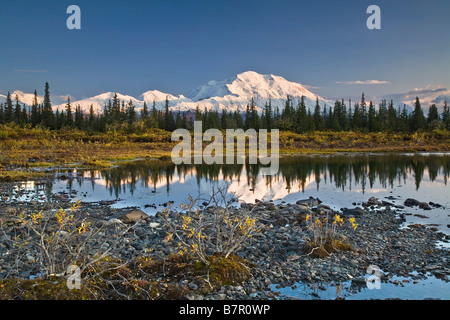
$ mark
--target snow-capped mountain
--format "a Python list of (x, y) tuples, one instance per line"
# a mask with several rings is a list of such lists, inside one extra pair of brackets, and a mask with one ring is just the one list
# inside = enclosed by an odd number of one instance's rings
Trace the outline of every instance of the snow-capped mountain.
[(252, 71), (248, 71), (239, 74), (229, 79), (221, 81), (211, 81), (207, 84), (193, 90), (186, 96), (202, 108), (220, 110), (222, 109), (244, 111), (253, 97), (259, 112), (270, 99), (273, 108), (279, 107), (281, 111), (284, 107), (288, 95), (293, 101), (295, 107), (298, 101), (304, 95), (307, 108), (314, 108), (317, 97), (321, 105), (325, 103), (329, 104), (333, 103), (318, 96), (307, 89), (302, 85), (298, 83), (289, 81), (280, 76), (272, 75), (263, 75)]
[[(299, 83), (289, 81), (282, 77), (274, 75), (265, 75), (252, 71), (247, 71), (221, 81), (211, 81), (190, 91), (187, 95), (174, 95), (156, 90), (147, 91), (136, 98), (125, 94), (117, 93), (118, 100), (126, 102), (132, 101), (137, 111), (142, 110), (145, 101), (150, 110), (154, 102), (157, 109), (164, 109), (167, 97), (171, 111), (193, 111), (198, 107), (203, 111), (204, 109), (213, 110), (245, 111), (252, 98), (255, 102), (257, 111), (261, 111), (265, 104), (270, 100), (274, 111), (277, 106), (281, 112), (284, 108), (287, 96), (291, 97), (294, 107), (304, 95), (307, 108), (314, 109), (317, 98), (322, 109), (324, 104), (333, 107), (335, 102), (326, 100), (310, 91), (306, 87)], [(402, 108), (405, 102), (408, 112), (412, 111), (413, 102), (411, 97), (418, 95), (421, 100), (424, 111), (428, 107), (427, 102), (437, 102), (435, 95), (447, 93), (443, 90), (414, 90), (406, 96), (402, 94), (387, 96), (388, 100), (393, 99), (396, 107)], [(106, 92), (95, 96), (79, 100), (71, 99), (73, 110), (78, 104), (84, 112), (89, 112), (91, 104), (96, 112), (103, 112), (104, 106), (114, 99), (115, 92)], [(16, 94), (22, 104), (31, 105), (35, 95), (17, 90), (10, 93), (14, 104)], [(51, 96), (52, 105), (54, 109), (64, 110), (66, 105), (66, 98), (61, 96)], [(6, 94), (4, 90), (0, 96), (0, 103), (4, 103), (6, 99)], [(39, 95), (38, 102), (42, 103), (43, 97)]]
[[(150, 110), (154, 102), (157, 109), (164, 109), (167, 97), (171, 111), (193, 111), (198, 107), (203, 111), (204, 109), (213, 110), (245, 111), (252, 98), (255, 102), (257, 111), (261, 111), (265, 104), (270, 100), (274, 111), (277, 106), (281, 112), (284, 107), (287, 96), (291, 97), (294, 107), (304, 95), (307, 108), (313, 109), (317, 98), (321, 107), (325, 105), (333, 107), (335, 102), (326, 100), (315, 94), (299, 83), (289, 81), (280, 76), (272, 75), (263, 75), (253, 71), (247, 71), (221, 81), (211, 81), (190, 91), (186, 96), (182, 95), (178, 96), (156, 90), (146, 91), (138, 97), (117, 93), (118, 100), (126, 102), (132, 101), (137, 110), (142, 110), (145, 101)], [(415, 97), (419, 96), (425, 112), (430, 104), (437, 103), (441, 108), (444, 100), (450, 100), (450, 90), (443, 88), (432, 89), (425, 88), (423, 89), (416, 89), (404, 94), (396, 94), (385, 96), (387, 100), (394, 99), (395, 109), (402, 109), (404, 103), (408, 112), (412, 111)], [(92, 104), (95, 112), (102, 112), (105, 105), (114, 98), (115, 92), (106, 92), (95, 96), (79, 100), (72, 99), (71, 104), (74, 109), (78, 104), (84, 112), (88, 112)], [(14, 104), (17, 94), (21, 104), (32, 105), (34, 97), (33, 93), (25, 93), (19, 90), (15, 90), (10, 94)], [(62, 96), (52, 96), (51, 100), (54, 109), (64, 110), (66, 105), (66, 98)], [(6, 103), (6, 94), (4, 90), (0, 96), (0, 103)], [(43, 97), (38, 94), (38, 103), (43, 103)]]
[[(220, 111), (224, 109), (232, 111), (244, 111), (253, 97), (258, 111), (261, 111), (265, 104), (270, 100), (273, 108), (279, 107), (281, 111), (284, 107), (287, 96), (290, 96), (295, 107), (299, 99), (303, 96), (305, 96), (306, 107), (312, 108), (315, 106), (316, 96), (319, 100), (322, 107), (323, 103), (332, 104), (332, 102), (327, 101), (311, 92), (299, 83), (291, 82), (279, 76), (271, 75), (263, 75), (252, 71), (248, 71), (239, 74), (231, 78), (221, 81), (211, 81), (207, 84), (191, 90), (187, 96), (180, 95), (178, 96), (156, 90), (144, 92), (138, 99), (130, 96), (117, 93), (117, 97), (127, 103), (131, 100), (138, 111), (141, 110), (145, 101), (150, 109), (155, 101), (156, 109), (163, 109), (167, 97), (171, 111), (185, 111), (194, 110), (198, 107), (202, 110), (206, 109)], [(87, 112), (92, 104), (95, 112), (102, 112), (104, 107), (114, 96), (114, 92), (107, 92), (93, 97), (76, 101), (71, 101), (72, 106), (80, 105), (82, 109)], [(66, 103), (54, 106), (55, 109), (64, 109)]]
[[(14, 105), (16, 97), (16, 95), (19, 99), (20, 103), (24, 103), (27, 105), (32, 105), (33, 103), (34, 98), (34, 94), (30, 93), (24, 93), (23, 91), (19, 90), (15, 90), (14, 92), (10, 92), (10, 96), (13, 103)], [(5, 103), (6, 101), (7, 95), (5, 94), (0, 94), (0, 103)], [(38, 103), (42, 103), (43, 101), (43, 97), (38, 95)]]
[(192, 102), (191, 100), (187, 98), (182, 95), (178, 96), (176, 96), (169, 94), (156, 90), (151, 90), (153, 91), (148, 91), (144, 93), (139, 97), (141, 97), (143, 102), (146, 102), (149, 108), (151, 108), (153, 104), (154, 101), (155, 103), (155, 107), (158, 109), (162, 109), (165, 107), (166, 97), (169, 102), (169, 106), (173, 107), (172, 108), (182, 102)]
[[(102, 112), (105, 105), (110, 101), (112, 102), (116, 93), (112, 92), (106, 92), (92, 97), (80, 100), (75, 101), (71, 101), (71, 105), (73, 109), (79, 105), (84, 112), (88, 113), (91, 105), (92, 105), (95, 112)], [(121, 101), (125, 101), (126, 104), (132, 101), (137, 110), (143, 107), (143, 102), (131, 96), (117, 93), (117, 98)], [(63, 110), (65, 109), (67, 102), (62, 104), (53, 106), (54, 109)]]
[(209, 99), (220, 98), (231, 101), (234, 100), (239, 101), (243, 99), (247, 100), (246, 105), (251, 97), (259, 97), (268, 100), (285, 100), (288, 95), (292, 97), (299, 97), (304, 96), (311, 100), (315, 100), (317, 96), (298, 83), (288, 81), (282, 77), (274, 75), (263, 75), (252, 71), (248, 71), (239, 74), (229, 79), (222, 81), (211, 81), (206, 85), (196, 88), (189, 93), (187, 97), (194, 101), (201, 101)]

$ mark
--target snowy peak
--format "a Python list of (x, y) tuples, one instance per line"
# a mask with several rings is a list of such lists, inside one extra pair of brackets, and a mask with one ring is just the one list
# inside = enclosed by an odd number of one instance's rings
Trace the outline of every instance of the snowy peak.
[(246, 71), (226, 80), (220, 81), (211, 81), (206, 85), (200, 86), (192, 91), (186, 96), (202, 108), (221, 110), (222, 109), (244, 111), (253, 97), (258, 111), (260, 111), (270, 99), (273, 107), (283, 108), (285, 101), (288, 96), (294, 101), (298, 101), (303, 95), (305, 98), (305, 103), (308, 108), (313, 108), (317, 97), (322, 103), (333, 104), (329, 101), (327, 101), (311, 92), (299, 83), (289, 81), (280, 76), (272, 75), (263, 75), (253, 71)]
[(269, 99), (286, 99), (287, 96), (298, 97), (304, 96), (310, 99), (315, 100), (317, 96), (298, 83), (288, 81), (282, 77), (274, 75), (262, 75), (252, 71), (248, 71), (237, 75), (235, 80), (228, 86), (229, 90), (233, 93), (240, 96), (247, 95), (251, 95)]
[[(15, 90), (14, 92), (10, 92), (10, 97), (13, 103), (15, 103), (16, 95), (18, 98), (20, 103), (24, 103), (27, 105), (32, 105), (33, 103), (34, 98), (34, 94), (30, 93), (24, 93), (23, 91), (19, 90)], [(0, 103), (2, 103), (6, 102), (7, 94), (0, 94)], [(38, 95), (37, 97), (38, 99), (38, 104), (42, 103), (43, 101), (43, 97)]]
[[(185, 111), (194, 110), (198, 107), (202, 110), (212, 110), (245, 111), (248, 104), (254, 99), (257, 111), (261, 111), (265, 104), (270, 100), (273, 108), (284, 108), (286, 98), (290, 96), (295, 106), (300, 98), (304, 95), (307, 108), (313, 108), (317, 97), (322, 104), (332, 104), (311, 92), (299, 83), (289, 81), (280, 76), (272, 75), (263, 75), (253, 71), (245, 71), (225, 80), (219, 81), (213, 80), (204, 85), (191, 90), (187, 96), (180, 95), (178, 96), (156, 90), (146, 91), (137, 98), (119, 93), (107, 92), (91, 97), (79, 100), (72, 99), (71, 104), (74, 107), (79, 105), (83, 111), (88, 112), (92, 105), (95, 112), (103, 112), (104, 106), (114, 99), (116, 93), (118, 99), (126, 104), (131, 101), (137, 110), (142, 109), (145, 102), (150, 109), (155, 101), (156, 109), (163, 109), (167, 98), (171, 111)], [(30, 105), (34, 95), (16, 91), (21, 102)], [(59, 104), (54, 103), (54, 109), (64, 110), (66, 105), (65, 99), (59, 99)], [(0, 101), (4, 99), (0, 95)], [(39, 102), (43, 102), (41, 96)]]
[(214, 97), (223, 97), (234, 94), (229, 90), (228, 85), (230, 83), (230, 79), (222, 81), (217, 81), (213, 80), (208, 82), (208, 84), (201, 86), (190, 91), (186, 96), (193, 101), (200, 101)]
[(299, 100), (302, 96), (306, 97), (305, 101), (308, 108), (312, 108), (315, 104), (316, 97), (323, 103), (331, 104), (331, 102), (327, 101), (311, 92), (299, 83), (288, 81), (282, 77), (271, 74), (269, 75), (263, 75), (253, 71), (246, 71), (226, 80), (220, 81), (211, 81), (206, 85), (201, 86), (193, 90), (188, 94), (188, 98), (195, 102), (206, 105), (208, 109), (211, 108), (216, 109), (245, 110), (247, 105), (253, 97), (258, 110), (261, 110), (265, 103), (270, 100), (273, 106), (283, 108), (287, 96), (291, 97), (294, 101)]
[[(73, 108), (79, 105), (84, 112), (88, 112), (92, 104), (95, 113), (102, 112), (105, 105), (107, 105), (109, 101), (113, 101), (116, 94), (118, 99), (127, 103), (131, 101), (136, 108), (139, 109), (143, 107), (143, 102), (131, 96), (118, 93), (110, 92), (106, 92), (93, 97), (75, 101), (70, 101)], [(67, 102), (53, 107), (54, 109), (63, 110), (65, 109)]]
[(210, 81), (207, 85), (201, 86), (193, 90), (188, 94), (188, 98), (194, 101), (199, 101), (216, 97), (224, 98), (230, 96), (229, 98), (235, 97), (251, 99), (253, 97), (258, 97), (268, 99), (285, 99), (288, 95), (292, 97), (299, 97), (304, 96), (310, 99), (315, 100), (317, 96), (298, 83), (288, 81), (282, 77), (274, 75), (263, 75), (253, 71), (248, 71), (239, 74), (229, 79), (222, 81)]
[[(15, 90), (12, 94), (11, 92), (11, 99), (14, 101), (16, 99), (16, 95), (19, 99), (19, 101), (28, 105), (32, 105), (33, 103), (34, 98), (34, 94), (29, 93), (25, 93), (19, 90)], [(38, 104), (42, 103), (43, 101), (43, 97), (41, 96), (37, 96)]]
[(141, 95), (142, 100), (146, 102), (148, 104), (154, 102), (152, 101), (159, 102), (165, 102), (166, 98), (170, 101), (177, 100), (178, 100), (185, 97), (183, 96), (177, 97), (170, 94), (164, 93), (160, 91), (156, 90), (152, 90), (146, 92)]

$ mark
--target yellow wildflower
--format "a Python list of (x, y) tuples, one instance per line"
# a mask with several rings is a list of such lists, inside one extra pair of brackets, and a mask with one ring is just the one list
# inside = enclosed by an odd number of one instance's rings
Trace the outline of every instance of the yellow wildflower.
[(79, 226), (81, 227), (76, 228), (78, 229), (78, 233), (81, 234), (86, 232), (86, 227), (85, 223), (83, 223)]

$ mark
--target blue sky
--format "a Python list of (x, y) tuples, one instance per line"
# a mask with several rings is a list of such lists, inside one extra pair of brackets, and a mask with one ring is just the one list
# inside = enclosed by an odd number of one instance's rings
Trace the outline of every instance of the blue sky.
[[(50, 83), (52, 94), (67, 95), (82, 98), (109, 91), (138, 96), (145, 91), (154, 89), (174, 94), (185, 94), (191, 89), (212, 80), (222, 80), (244, 71), (251, 70), (264, 74), (275, 74), (311, 86), (312, 91), (326, 98), (346, 98), (360, 95), (363, 90), (369, 98), (406, 93), (415, 88), (425, 89), (450, 88), (450, 1), (397, 0), (393, 1), (378, 0), (290, 1), (240, 0), (106, 1), (62, 0), (54, 1), (2, 0), (0, 7), (0, 31), (3, 36), (0, 51), (0, 92), (19, 90), (32, 93), (36, 88), (41, 95), (46, 81)], [(367, 6), (375, 4), (381, 8), (381, 30), (370, 30), (366, 28)], [(66, 29), (67, 7), (76, 3), (81, 9), (81, 30)], [(383, 84), (359, 84), (355, 81), (378, 80)]]

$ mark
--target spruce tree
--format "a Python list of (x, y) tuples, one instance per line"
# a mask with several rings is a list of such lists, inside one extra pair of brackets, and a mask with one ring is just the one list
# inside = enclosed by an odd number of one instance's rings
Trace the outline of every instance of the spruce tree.
[(70, 96), (67, 97), (66, 112), (65, 121), (64, 125), (70, 128), (72, 128), (74, 124), (73, 118), (71, 105), (70, 100)]
[(28, 114), (25, 104), (24, 106), (23, 104), (22, 108), (20, 120), (20, 123), (24, 125), (29, 123)]
[(46, 127), (50, 128), (51, 129), (55, 129), (55, 119), (51, 104), (50, 97), (49, 85), (46, 81), (45, 88), (44, 97), (42, 115), (42, 124)]
[(450, 108), (447, 104), (447, 101), (445, 101), (443, 110), (442, 119), (444, 126), (447, 130), (450, 130)]
[(292, 102), (291, 98), (288, 94), (285, 104), (285, 106), (281, 114), (281, 127), (280, 129), (292, 131), (295, 129), (295, 113)]
[(128, 103), (126, 110), (127, 120), (128, 127), (131, 128), (135, 122), (137, 117), (136, 114), (135, 107), (131, 99)]
[(158, 112), (156, 108), (156, 103), (154, 100), (153, 103), (152, 108), (150, 114), (150, 119), (149, 124), (150, 122), (150, 128), (158, 128), (159, 126), (159, 119)]
[(228, 118), (226, 109), (222, 109), (221, 115), (220, 118), (220, 125), (222, 129), (226, 129), (227, 127), (227, 118)]
[(408, 114), (406, 109), (406, 105), (404, 103), (402, 110), (400, 114), (399, 121), (399, 131), (405, 132), (410, 130), (409, 125), (409, 119)]
[(4, 124), (5, 123), (4, 116), (4, 108), (3, 103), (0, 103), (0, 124)]
[(254, 99), (252, 96), (250, 107), (250, 112), (251, 116), (250, 127), (256, 130), (259, 130), (259, 117), (257, 112), (256, 107), (254, 100)]
[(197, 121), (202, 121), (202, 113), (198, 105), (196, 107), (194, 120)]
[(278, 105), (277, 105), (274, 112), (274, 118), (273, 116), (274, 124), (274, 128), (281, 129), (280, 126), (280, 118), (281, 118), (279, 109)]
[(34, 92), (33, 103), (32, 101), (30, 120), (31, 124), (33, 127), (37, 126), (40, 122), (41, 121), (39, 112), (38, 107), (38, 99), (36, 89)]
[(321, 112), (319, 102), (317, 97), (313, 115), (313, 130), (320, 131), (324, 129), (323, 115), (321, 115)]
[(112, 123), (118, 123), (120, 120), (120, 101), (118, 98), (117, 93), (115, 93), (113, 99), (111, 109), (111, 117)]
[(89, 110), (88, 125), (88, 129), (91, 131), (95, 131), (95, 117), (94, 108), (92, 104), (91, 103)]
[(14, 117), (14, 122), (17, 124), (21, 124), (21, 107), (19, 101), (20, 101), (18, 95), (16, 94), (15, 100)]
[(313, 117), (312, 114), (311, 109), (308, 109), (307, 114), (307, 120), (305, 121), (306, 123), (306, 131), (308, 131), (308, 132), (313, 130), (313, 125), (312, 121)]
[(324, 104), (322, 114), (322, 121), (321, 119), (322, 125), (322, 130), (326, 129), (326, 123), (328, 119), (328, 113), (326, 104)]
[(79, 130), (81, 130), (83, 129), (84, 119), (83, 113), (80, 105), (77, 105), (75, 109), (75, 116), (74, 123), (75, 127)]
[(164, 120), (164, 124), (163, 128), (167, 131), (171, 131), (175, 130), (175, 122), (173, 114), (170, 110), (169, 107), (169, 101), (167, 96), (166, 98), (165, 105)]
[(426, 128), (425, 127), (425, 118), (423, 114), (423, 111), (421, 107), (420, 101), (418, 97), (416, 97), (415, 106), (414, 110), (412, 114), (410, 128), (414, 131), (422, 129)]
[(267, 130), (271, 130), (273, 126), (273, 113), (272, 108), (271, 101), (269, 98), (269, 101), (265, 109), (265, 116), (266, 128)]
[(242, 115), (239, 111), (235, 111), (233, 115), (233, 119), (235, 124), (235, 128), (233, 129), (239, 129), (244, 128), (244, 123)]
[(175, 118), (175, 128), (177, 129), (182, 128), (182, 116), (180, 112), (181, 111), (177, 111)]
[(353, 129), (358, 130), (360, 130), (362, 126), (362, 121), (361, 123), (362, 117), (359, 104), (357, 102), (354, 106), (352, 121), (353, 123)]
[(188, 129), (188, 122), (186, 113), (183, 113), (181, 123), (181, 128), (186, 129)]
[(4, 115), (5, 113), (4, 119), (5, 123), (8, 123), (13, 121), (13, 116), (14, 118), (13, 111), (13, 105), (11, 97), (10, 92), (8, 91), (5, 104), (5, 108)]
[(60, 126), (61, 121), (61, 117), (62, 118), (60, 114), (58, 108), (55, 113), (55, 117), (54, 115), (55, 121), (55, 125), (54, 129), (59, 130), (61, 125)]
[(121, 107), (119, 117), (119, 124), (121, 124), (127, 121), (128, 117), (127, 107), (124, 100), (122, 100), (121, 103)]
[(396, 127), (400, 124), (399, 123), (397, 112), (394, 106), (393, 100), (391, 100), (388, 106), (387, 115), (387, 123), (385, 129), (390, 130), (394, 130), (400, 129)]
[(379, 106), (378, 112), (377, 119), (378, 131), (385, 131), (387, 127), (388, 111), (387, 107), (387, 103), (385, 99), (383, 99)]
[(375, 108), (372, 102), (373, 101), (370, 101), (368, 115), (368, 128), (370, 132), (374, 132), (378, 131), (377, 116)]
[(246, 130), (250, 128), (251, 126), (251, 116), (250, 107), (247, 103), (245, 114), (245, 120), (244, 129)]
[(344, 99), (342, 99), (340, 109), (338, 115), (339, 125), (341, 129), (342, 130), (347, 131), (349, 128), (349, 123), (347, 113), (347, 107), (345, 104)]
[(144, 100), (144, 103), (143, 108), (141, 114), (141, 119), (143, 123), (145, 129), (150, 127), (150, 112), (148, 108), (147, 104)]
[(348, 131), (353, 129), (353, 113), (351, 103), (351, 99), (349, 99), (349, 104), (347, 114)]
[(305, 97), (303, 96), (302, 96), (298, 104), (296, 112), (296, 124), (295, 131), (299, 133), (303, 133), (307, 131), (308, 131), (309, 124), (309, 120), (307, 116), (307, 113), (305, 101)]
[(367, 113), (365, 97), (364, 93), (362, 93), (360, 108), (361, 115), (360, 126), (363, 128), (367, 128), (368, 124), (368, 117)]
[(429, 109), (428, 115), (427, 118), (427, 128), (430, 129), (434, 129), (438, 128), (439, 124), (439, 115), (437, 106), (434, 104), (432, 104)]

